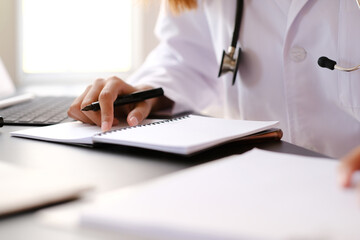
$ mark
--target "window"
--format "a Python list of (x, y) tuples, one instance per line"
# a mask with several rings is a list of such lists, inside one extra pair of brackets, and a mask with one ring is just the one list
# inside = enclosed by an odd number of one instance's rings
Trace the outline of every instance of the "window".
[(135, 20), (136, 1), (128, 0), (19, 0), (19, 54), (20, 78), (25, 81), (30, 80), (51, 80), (60, 78), (73, 80), (87, 78), (91, 76), (97, 77), (107, 74), (127, 73), (134, 69), (140, 55), (138, 51), (133, 50), (137, 48), (135, 39), (137, 35), (135, 31), (139, 26), (139, 20)]

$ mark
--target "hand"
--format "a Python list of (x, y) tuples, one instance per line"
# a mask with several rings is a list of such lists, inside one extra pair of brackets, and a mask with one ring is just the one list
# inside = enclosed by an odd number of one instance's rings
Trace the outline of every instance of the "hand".
[(360, 169), (360, 146), (359, 146), (353, 150), (348, 154), (344, 157), (342, 158), (341, 163), (339, 169), (339, 176), (340, 184), (344, 187), (350, 187), (351, 185), (351, 179), (353, 175), (353, 173)]
[[(112, 77), (106, 80), (102, 79), (96, 79), (93, 85), (88, 86), (84, 92), (78, 97), (77, 97), (68, 110), (68, 115), (72, 118), (87, 123), (101, 126), (102, 131), (108, 131), (114, 125), (118, 124), (118, 118), (126, 116), (127, 121), (130, 126), (136, 125), (146, 118), (158, 101), (158, 98), (149, 99), (135, 104), (129, 104), (119, 107), (114, 108), (113, 104), (118, 95), (124, 95), (141, 90), (149, 89), (151, 87), (142, 87), (136, 88), (126, 83), (118, 77)], [(100, 104), (101, 111), (88, 111), (84, 112), (80, 109), (98, 100)]]

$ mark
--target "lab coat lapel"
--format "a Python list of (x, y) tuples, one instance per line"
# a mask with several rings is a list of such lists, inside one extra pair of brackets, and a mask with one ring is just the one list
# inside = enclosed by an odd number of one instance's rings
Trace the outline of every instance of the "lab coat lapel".
[(298, 15), (306, 4), (313, 0), (292, 0), (292, 2), (289, 11), (287, 26), (287, 29), (288, 31), (295, 20)]
[(275, 2), (281, 10), (286, 16), (288, 16), (291, 3), (291, 1), (289, 0), (275, 0)]

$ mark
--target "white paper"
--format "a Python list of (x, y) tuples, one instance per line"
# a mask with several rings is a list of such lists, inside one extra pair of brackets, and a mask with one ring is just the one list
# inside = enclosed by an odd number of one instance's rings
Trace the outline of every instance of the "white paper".
[(137, 186), (113, 192), (100, 198), (92, 205), (84, 209), (80, 216), (83, 225), (109, 228), (115, 230), (128, 230), (156, 237), (161, 236), (166, 239), (209, 239), (342, 239), (360, 239), (360, 209), (355, 190), (345, 190), (340, 188), (336, 181), (338, 161), (334, 160), (268, 152), (261, 150), (252, 151), (205, 164), (186, 170)]
[[(47, 141), (67, 143), (80, 144), (93, 144), (92, 137), (96, 134), (98, 134), (102, 132), (100, 127), (94, 125), (86, 124), (78, 121), (74, 122), (62, 123), (54, 125), (42, 127), (37, 127), (11, 132), (11, 136), (28, 138)], [(124, 120), (118, 125), (113, 127), (112, 130), (128, 127), (128, 125)], [(144, 120), (142, 124), (146, 124), (160, 120)]]
[(19, 212), (29, 209), (76, 198), (86, 191), (93, 188), (93, 183), (87, 180), (75, 179), (57, 172), (45, 171), (47, 172), (32, 169), (15, 167), (15, 166), (2, 162), (0, 162), (0, 191), (2, 194), (0, 198), (0, 216), (6, 214)]

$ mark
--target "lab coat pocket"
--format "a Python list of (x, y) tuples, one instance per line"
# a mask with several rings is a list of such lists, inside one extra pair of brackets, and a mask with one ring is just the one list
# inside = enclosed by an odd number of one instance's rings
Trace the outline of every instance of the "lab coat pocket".
[[(339, 28), (339, 40), (338, 44), (339, 48), (339, 58), (337, 62), (339, 66), (350, 67), (360, 64), (360, 44), (358, 43), (360, 40), (360, 24), (360, 11), (355, 1), (341, 1), (338, 30)], [(338, 94), (339, 106), (358, 120), (360, 120), (360, 70), (352, 72), (338, 72)]]

